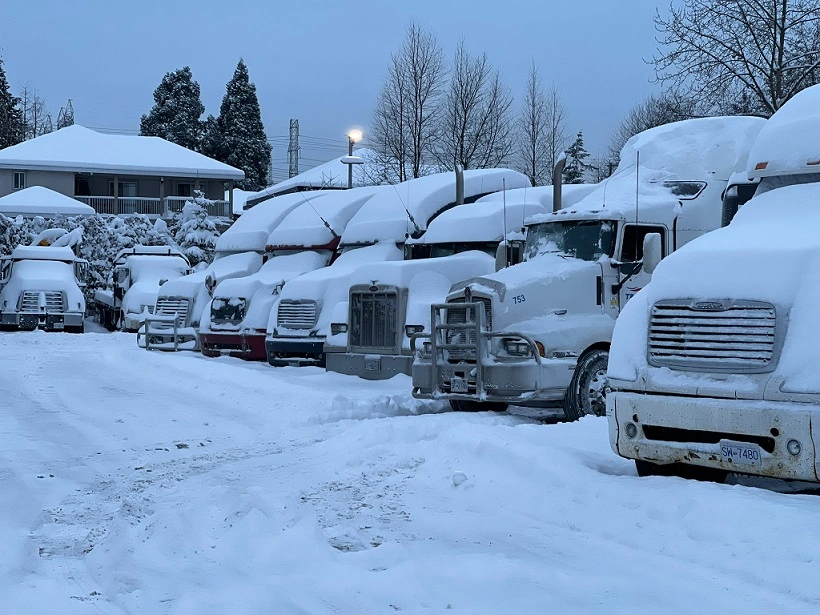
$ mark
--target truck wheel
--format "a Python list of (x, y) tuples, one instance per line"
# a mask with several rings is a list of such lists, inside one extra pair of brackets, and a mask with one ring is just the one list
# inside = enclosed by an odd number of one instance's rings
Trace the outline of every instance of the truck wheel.
[(452, 399), (449, 400), (452, 410), (458, 412), (478, 412), (482, 411), (503, 412), (507, 410), (508, 404), (500, 402), (479, 402), (470, 400)]
[(635, 460), (636, 469), (639, 477), (658, 476), (675, 477), (706, 482), (713, 482), (721, 484), (725, 482), (728, 476), (728, 472), (719, 469), (687, 464), (676, 463), (672, 464), (657, 464), (643, 460)]
[(599, 349), (584, 354), (579, 360), (564, 400), (564, 409), (566, 418), (570, 421), (575, 421), (586, 415), (605, 416), (606, 412), (606, 400), (605, 396), (606, 374), (608, 359), (608, 351)]

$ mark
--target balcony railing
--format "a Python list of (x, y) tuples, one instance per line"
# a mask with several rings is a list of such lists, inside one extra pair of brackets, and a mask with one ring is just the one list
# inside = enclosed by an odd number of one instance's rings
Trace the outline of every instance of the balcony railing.
[[(125, 215), (142, 214), (152, 218), (170, 218), (173, 214), (181, 211), (186, 201), (191, 200), (187, 197), (167, 197), (163, 199), (150, 197), (119, 197), (118, 201), (112, 196), (74, 196), (75, 199), (93, 207), (97, 213), (112, 215)], [(208, 217), (231, 218), (230, 202), (224, 200), (214, 200), (207, 205)]]

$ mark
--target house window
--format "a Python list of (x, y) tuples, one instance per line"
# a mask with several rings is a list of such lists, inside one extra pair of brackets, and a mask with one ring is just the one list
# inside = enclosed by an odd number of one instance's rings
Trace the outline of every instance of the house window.
[[(118, 182), (118, 191), (120, 197), (137, 197), (137, 182), (127, 182)], [(109, 180), (109, 196), (114, 196), (114, 182)]]
[(177, 183), (177, 197), (192, 197), (192, 184), (188, 183)]
[(20, 190), (26, 188), (26, 176), (25, 172), (13, 172), (13, 190)]

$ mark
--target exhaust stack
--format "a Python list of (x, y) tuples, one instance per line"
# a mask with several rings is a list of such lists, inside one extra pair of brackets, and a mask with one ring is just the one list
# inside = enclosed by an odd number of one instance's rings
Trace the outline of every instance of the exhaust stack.
[(562, 207), (562, 175), (566, 162), (566, 154), (562, 153), (555, 166), (552, 173), (553, 191), (553, 213), (558, 212)]
[(464, 182), (463, 167), (459, 164), (455, 165), (456, 183), (456, 197), (455, 204), (460, 205), (464, 204)]

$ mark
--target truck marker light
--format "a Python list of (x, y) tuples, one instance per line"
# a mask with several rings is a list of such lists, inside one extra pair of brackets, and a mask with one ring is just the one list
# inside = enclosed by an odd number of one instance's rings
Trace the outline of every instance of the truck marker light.
[(767, 168), (768, 162), (760, 162), (755, 165), (755, 170), (764, 170)]
[(626, 424), (625, 428), (625, 432), (628, 438), (634, 438), (637, 434), (637, 427), (633, 422), (632, 424), (631, 422)]
[(331, 334), (336, 335), (346, 333), (348, 329), (347, 323), (331, 323)]
[(536, 341), (536, 345), (538, 349), (538, 351), (541, 357), (546, 357), (546, 353), (544, 345), (540, 342)]
[(815, 166), (820, 165), (820, 159), (816, 159), (818, 160), (809, 161), (807, 162), (807, 166)]
[(799, 455), (802, 449), (800, 442), (794, 439), (790, 439), (787, 444), (787, 449), (789, 453), (794, 456)]

